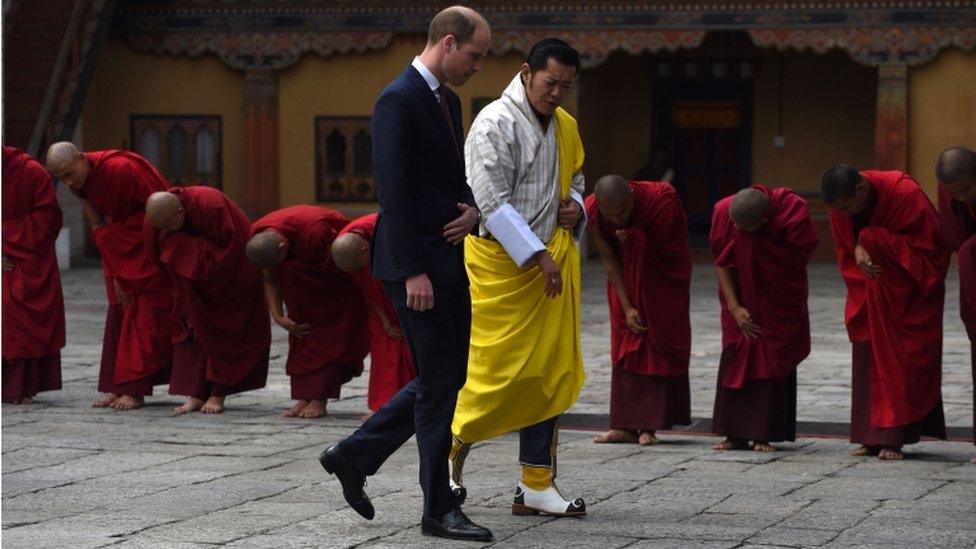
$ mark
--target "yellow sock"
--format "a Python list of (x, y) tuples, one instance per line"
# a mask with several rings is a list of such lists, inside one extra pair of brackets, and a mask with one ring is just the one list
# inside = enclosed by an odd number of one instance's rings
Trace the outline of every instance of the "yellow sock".
[(548, 467), (537, 466), (533, 466), (522, 464), (522, 484), (529, 488), (539, 491), (546, 490), (551, 486), (552, 480), (552, 469)]

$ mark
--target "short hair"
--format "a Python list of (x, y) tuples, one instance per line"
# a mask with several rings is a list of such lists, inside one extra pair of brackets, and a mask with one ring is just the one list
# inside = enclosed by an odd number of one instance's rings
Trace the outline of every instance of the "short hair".
[(459, 46), (471, 41), (475, 32), (480, 24), (486, 24), (485, 20), (473, 10), (459, 6), (452, 6), (441, 11), (434, 16), (429, 25), (427, 40), (429, 44), (435, 44), (448, 35), (452, 35)]
[(945, 184), (953, 184), (963, 180), (976, 179), (976, 152), (964, 147), (952, 147), (941, 152), (936, 164), (936, 174), (939, 181)]
[(846, 199), (854, 196), (856, 186), (862, 179), (858, 170), (850, 165), (842, 164), (837, 164), (828, 168), (823, 173), (821, 177), (821, 191), (824, 202), (829, 205), (834, 203), (840, 199)]
[(549, 58), (554, 59), (560, 64), (574, 67), (577, 73), (579, 72), (581, 65), (579, 52), (566, 42), (558, 38), (550, 37), (542, 40), (535, 44), (531, 49), (527, 57), (526, 62), (529, 66), (530, 72), (534, 73), (547, 67)]

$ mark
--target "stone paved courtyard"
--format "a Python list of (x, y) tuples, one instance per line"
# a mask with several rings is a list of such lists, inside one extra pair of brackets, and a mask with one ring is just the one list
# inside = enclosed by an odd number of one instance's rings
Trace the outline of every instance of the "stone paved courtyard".
[[(349, 383), (325, 420), (282, 419), (290, 391), (283, 367), (286, 348), (284, 332), (275, 328), (268, 388), (228, 399), (228, 411), (220, 416), (169, 417), (171, 408), (181, 401), (159, 389), (146, 408), (126, 413), (88, 408), (96, 393), (105, 289), (97, 269), (77, 269), (64, 274), (69, 343), (64, 352), (64, 390), (40, 395), (39, 404), (21, 407), (2, 405), (2, 534), (5, 547), (192, 547), (225, 544), (250, 547), (457, 546), (419, 534), (420, 497), (414, 442), (396, 454), (367, 488), (377, 507), (377, 519), (368, 523), (346, 507), (337, 482), (322, 471), (315, 458), (325, 446), (352, 431), (365, 411), (366, 375)], [(518, 472), (516, 437), (506, 436), (476, 447), (468, 461), (469, 517), (493, 529), (499, 546), (607, 547), (874, 546), (897, 547), (976, 547), (976, 465), (968, 464), (976, 449), (968, 442), (924, 442), (908, 449), (908, 460), (896, 463), (849, 457), (846, 439), (803, 438), (770, 456), (751, 452), (714, 453), (715, 438), (672, 434), (658, 447), (593, 445), (592, 432), (565, 430), (561, 434), (559, 485), (568, 496), (584, 496), (590, 510), (586, 520), (513, 517), (508, 509)], [(842, 325), (843, 288), (834, 266), (813, 264), (810, 304), (814, 351), (799, 371), (798, 420), (844, 424), (849, 418), (850, 348)], [(720, 342), (715, 280), (710, 265), (696, 264), (692, 298), (693, 352), (691, 374), (693, 416), (710, 417)], [(584, 263), (583, 336), (588, 382), (572, 413), (606, 414), (609, 394), (608, 326), (602, 274), (598, 262)], [(968, 342), (958, 319), (958, 292), (955, 274), (948, 280), (943, 388), (947, 424), (961, 429), (972, 424), (972, 395)]]

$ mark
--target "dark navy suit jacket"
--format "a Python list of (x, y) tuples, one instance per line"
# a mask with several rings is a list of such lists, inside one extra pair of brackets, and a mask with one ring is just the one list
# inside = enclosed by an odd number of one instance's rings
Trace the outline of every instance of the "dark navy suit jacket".
[(418, 273), (426, 273), (434, 285), (468, 284), (463, 265), (463, 244), (452, 245), (443, 237), (443, 226), (461, 215), (456, 204), (465, 203), (475, 207), (473, 194), (466, 181), (463, 158), (463, 138), (458, 95), (444, 86), (457, 141), (456, 146), (437, 98), (419, 72), (411, 65), (384, 90), (374, 108), (372, 121), (373, 165), (380, 206), (373, 249), (372, 267), (374, 278), (395, 283)]

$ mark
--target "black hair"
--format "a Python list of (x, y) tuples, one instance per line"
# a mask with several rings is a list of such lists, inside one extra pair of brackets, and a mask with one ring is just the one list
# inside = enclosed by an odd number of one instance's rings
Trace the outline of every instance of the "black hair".
[(578, 73), (581, 65), (579, 52), (563, 40), (553, 37), (542, 39), (531, 48), (526, 61), (530, 68), (530, 72), (534, 73), (547, 67), (549, 58), (556, 60), (560, 64), (574, 67)]

